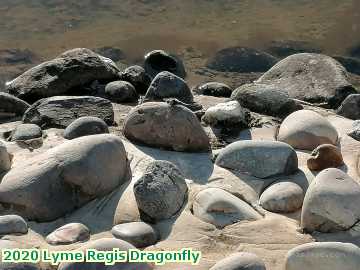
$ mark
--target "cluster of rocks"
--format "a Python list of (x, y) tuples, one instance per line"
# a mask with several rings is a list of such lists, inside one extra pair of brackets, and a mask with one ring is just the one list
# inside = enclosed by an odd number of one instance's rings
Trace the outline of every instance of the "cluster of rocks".
[[(158, 50), (145, 54), (143, 66), (131, 66), (121, 71), (112, 60), (87, 49), (70, 50), (25, 72), (7, 85), (6, 93), (0, 93), (0, 112), (22, 118), (22, 123), (6, 133), (6, 140), (0, 143), (0, 202), (1, 208), (0, 235), (27, 235), (32, 225), (62, 220), (61, 226), (46, 235), (45, 242), (52, 247), (79, 244), (76, 249), (125, 250), (155, 246), (165, 239), (163, 226), (189, 215), (211, 231), (222, 232), (233, 226), (245, 224), (260, 224), (265, 219), (291, 213), (299, 213), (299, 226), (304, 233), (330, 233), (348, 231), (360, 221), (360, 184), (343, 170), (346, 162), (339, 144), (342, 134), (315, 105), (331, 109), (340, 116), (355, 120), (359, 119), (360, 95), (349, 82), (345, 69), (334, 58), (315, 53), (303, 53), (300, 44), (299, 53), (287, 57), (280, 61), (270, 54), (247, 48), (239, 47), (221, 50), (207, 63), (208, 68), (220, 71), (243, 72), (265, 72), (258, 81), (233, 88), (223, 83), (209, 82), (190, 88), (187, 82), (184, 65), (177, 56)], [(356, 245), (334, 242), (301, 244), (288, 252), (285, 264), (285, 270), (315, 269), (356, 270), (360, 262), (360, 249)], [(70, 215), (97, 200), (104, 204), (120, 192), (119, 205), (126, 192), (130, 194), (128, 202), (137, 218), (114, 218), (114, 226), (108, 229), (114, 238), (91, 239), (92, 232), (85, 222), (62, 222)], [(251, 131), (253, 119), (270, 117), (277, 130), (273, 139), (237, 139), (212, 154), (212, 131), (220, 127)], [(17, 143), (36, 140), (45, 141), (54, 128), (61, 130), (61, 144), (42, 150), (14, 165), (14, 157), (10, 149)], [(230, 269), (266, 270), (265, 262), (256, 255), (248, 252), (237, 252), (212, 265), (211, 270)], [(214, 161), (207, 169), (215, 182), (199, 183), (188, 174), (184, 159), (195, 157)], [(99, 263), (62, 262), (57, 269), (153, 269), (152, 265), (145, 263), (118, 263), (114, 266), (105, 266)], [(123, 119), (120, 136), (114, 134), (118, 102), (132, 108)], [(295, 180), (303, 169), (316, 176), (305, 186)], [(238, 180), (235, 185), (214, 186), (218, 172), (225, 182), (230, 174)], [(203, 109), (199, 98), (204, 95), (223, 99)], [(356, 120), (348, 136), (360, 141), (360, 124)], [(239, 188), (240, 182), (256, 191), (253, 201)], [(136, 150), (148, 153), (147, 161), (136, 161)], [(289, 52), (279, 50), (275, 45), (272, 49), (281, 58)], [(120, 54), (104, 47), (100, 54)], [(171, 162), (157, 157), (156, 153), (168, 158)], [(306, 168), (300, 167), (306, 155)]]

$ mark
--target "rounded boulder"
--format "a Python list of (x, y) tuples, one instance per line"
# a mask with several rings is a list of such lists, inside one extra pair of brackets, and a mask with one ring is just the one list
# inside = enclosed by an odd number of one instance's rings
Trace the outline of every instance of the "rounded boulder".
[(224, 259), (218, 262), (212, 267), (211, 266), (210, 270), (266, 270), (266, 268), (264, 263), (257, 255), (250, 253), (244, 252), (240, 252), (231, 255)]
[(132, 102), (137, 101), (138, 97), (138, 95), (136, 91), (134, 86), (130, 83), (126, 81), (115, 81), (108, 83), (105, 87), (105, 94), (106, 98), (113, 102), (119, 103), (124, 102)]
[(329, 144), (323, 144), (314, 149), (310, 157), (307, 161), (307, 165), (310, 170), (319, 171), (329, 168), (336, 168), (342, 166), (344, 163), (343, 159), (342, 154), (339, 148), (333, 145)]
[(101, 119), (97, 117), (85, 116), (86, 117), (81, 117), (75, 120), (68, 126), (66, 128), (64, 131), (64, 138), (69, 139), (69, 140), (84, 136), (99, 134), (109, 133), (108, 125)]

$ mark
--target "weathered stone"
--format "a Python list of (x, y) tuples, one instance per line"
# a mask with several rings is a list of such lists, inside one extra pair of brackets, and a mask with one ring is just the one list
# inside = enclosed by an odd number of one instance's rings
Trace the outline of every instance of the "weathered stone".
[(12, 155), (8, 153), (6, 145), (2, 142), (0, 140), (0, 173), (6, 172), (6, 171), (10, 170), (12, 163)]
[(121, 239), (128, 242), (132, 244), (136, 247), (141, 248), (153, 245), (157, 242), (158, 238), (157, 234), (153, 227), (143, 222), (132, 222), (130, 223), (126, 223), (117, 225), (113, 227), (111, 231), (114, 237)]
[(107, 124), (101, 119), (97, 117), (85, 116), (86, 117), (81, 117), (72, 122), (64, 131), (64, 138), (68, 139), (72, 139), (84, 136), (99, 134), (109, 133), (109, 130)]
[(105, 94), (106, 98), (113, 102), (119, 103), (124, 102), (133, 102), (138, 100), (138, 95), (133, 85), (128, 82), (124, 81), (115, 81), (108, 83), (105, 88)]
[(351, 178), (345, 173), (338, 169), (330, 168), (331, 169), (326, 169), (319, 173), (310, 185), (306, 193), (303, 205), (301, 220), (301, 227), (308, 232), (318, 231), (323, 232), (331, 232), (347, 230), (360, 220), (360, 210), (358, 206), (360, 202), (360, 185)]
[(144, 101), (162, 101), (167, 98), (175, 98), (185, 103), (193, 103), (193, 96), (191, 90), (183, 79), (167, 71), (164, 71), (155, 76), (148, 89), (144, 98)]
[(303, 203), (304, 197), (304, 192), (302, 188), (298, 184), (291, 182), (280, 182), (272, 185), (265, 190), (262, 194), (260, 198), (260, 205), (265, 209), (271, 212), (280, 213), (289, 213), (294, 212), (300, 209)]
[(257, 220), (261, 218), (261, 215), (245, 202), (228, 192), (218, 188), (207, 188), (207, 189), (200, 191), (196, 196), (194, 200), (193, 207), (193, 211), (194, 215), (203, 221), (214, 225), (219, 228), (223, 228), (224, 227), (244, 220), (249, 221)]
[(226, 258), (218, 262), (212, 267), (211, 266), (210, 270), (266, 270), (266, 268), (264, 262), (256, 255), (251, 253), (243, 252), (239, 252), (241, 253), (237, 253), (233, 254)]
[(28, 226), (26, 222), (22, 217), (15, 215), (3, 215), (5, 216), (0, 216), (0, 235), (15, 234), (26, 234), (28, 231)]
[(256, 82), (258, 83), (271, 85), (287, 93), (290, 97), (314, 103), (324, 103), (333, 108), (337, 108), (347, 96), (356, 92), (355, 88), (350, 83), (345, 69), (341, 64), (332, 58), (321, 54), (305, 53), (300, 53), (288, 57), (280, 61), (260, 78)]
[(360, 94), (352, 94), (354, 95), (349, 95), (342, 103), (340, 107), (338, 108), (337, 112), (338, 114), (347, 118), (355, 120), (359, 120), (360, 118)]
[(54, 220), (67, 214), (82, 206), (95, 198), (103, 196), (111, 192), (130, 178), (130, 170), (125, 149), (121, 139), (114, 135), (102, 134), (83, 137), (68, 141), (47, 151), (26, 160), (19, 166), (13, 168), (4, 176), (0, 185), (0, 203), (4, 208), (3, 212), (16, 213), (28, 219), (42, 222)]
[(358, 141), (360, 141), (360, 120), (357, 120), (353, 122), (351, 130), (347, 133), (347, 135)]
[(263, 178), (281, 174), (288, 175), (294, 173), (298, 168), (298, 159), (295, 150), (290, 146), (284, 143), (269, 141), (263, 141), (245, 140), (232, 143), (221, 150), (215, 162), (218, 165), (225, 168), (236, 170), (252, 175), (256, 177)]
[(148, 102), (134, 108), (130, 112), (125, 120), (124, 127), (124, 135), (131, 141), (141, 143), (146, 145), (179, 151), (198, 152), (204, 152), (209, 150), (210, 146), (208, 137), (201, 125), (195, 114), (185, 107), (177, 105), (173, 106), (166, 103), (158, 103)]
[(133, 188), (136, 200), (143, 221), (155, 222), (171, 218), (179, 212), (186, 202), (188, 189), (184, 177), (175, 165), (166, 161), (154, 161), (149, 164), (145, 171), (143, 176), (135, 183)]
[(226, 48), (219, 51), (212, 57), (208, 60), (207, 65), (208, 68), (223, 72), (240, 72), (244, 73), (253, 72), (264, 72), (268, 70), (277, 62), (276, 58), (269, 54), (255, 49), (243, 47), (233, 47), (229, 48)]
[(237, 100), (242, 106), (254, 112), (277, 117), (284, 117), (288, 115), (297, 110), (302, 109), (302, 106), (289, 97), (289, 95), (275, 87), (267, 85), (255, 83), (250, 84), (245, 84), (234, 90), (231, 96), (232, 100)]
[(9, 93), (27, 101), (35, 101), (43, 98), (65, 94), (69, 94), (72, 89), (88, 84), (95, 80), (113, 80), (117, 78), (119, 70), (112, 60), (101, 56), (88, 49), (78, 48), (66, 52), (54, 59), (43, 63), (27, 71), (9, 83), (6, 88)]
[(202, 84), (193, 88), (192, 91), (197, 94), (202, 95), (220, 97), (230, 97), (232, 92), (232, 89), (227, 85), (223, 83), (215, 82), (207, 82), (209, 83)]
[(286, 118), (284, 120), (281, 125), (277, 136), (277, 140), (287, 143), (297, 149), (309, 150), (313, 150), (317, 147), (322, 144), (336, 144), (338, 140), (338, 133), (334, 126), (325, 118), (319, 114), (315, 112), (308, 110), (301, 110), (291, 114)]
[(57, 96), (40, 100), (32, 105), (25, 113), (23, 117), (23, 122), (36, 124), (43, 128), (55, 127), (60, 128), (65, 128), (73, 121), (80, 117), (87, 116), (92, 116), (100, 118), (110, 125), (112, 125), (114, 121), (114, 113), (112, 105), (110, 101), (104, 98), (89, 96)]
[(0, 112), (8, 113), (12, 113), (16, 115), (23, 115), (26, 110), (30, 107), (30, 105), (24, 101), (12, 95), (2, 92), (0, 92)]
[(80, 223), (70, 223), (63, 226), (62, 226), (51, 233), (46, 237), (46, 242), (50, 244), (51, 245), (66, 245), (78, 242), (84, 242), (90, 239), (90, 230), (84, 225)]
[(355, 74), (360, 75), (360, 61), (359, 59), (354, 57), (338, 56), (333, 56), (333, 58), (337, 60), (339, 62), (345, 67), (348, 72)]
[(154, 78), (158, 74), (163, 71), (168, 71), (182, 78), (185, 78), (186, 74), (184, 66), (182, 61), (176, 56), (168, 53), (162, 50), (155, 50), (146, 54), (144, 59), (145, 59), (144, 65), (146, 73), (147, 73)]
[(329, 144), (319, 145), (311, 154), (311, 156), (307, 161), (307, 165), (310, 170), (320, 171), (324, 169), (331, 168), (336, 168), (341, 166), (344, 164), (343, 159), (341, 152), (339, 148), (333, 145)]
[(146, 73), (143, 67), (134, 65), (136, 66), (131, 66), (127, 68), (123, 71), (119, 73), (119, 78), (124, 81), (126, 81), (132, 84), (135, 88), (138, 94), (145, 94), (149, 86), (150, 86), (151, 80), (150, 76)]
[(35, 139), (43, 137), (42, 136), (42, 132), (41, 128), (38, 125), (34, 124), (19, 124), (11, 134), (10, 137), (11, 142), (12, 141), (22, 141)]
[(248, 125), (248, 118), (249, 118), (247, 113), (237, 101), (229, 101), (231, 102), (221, 103), (207, 109), (203, 117), (202, 116), (202, 121), (209, 125), (214, 126), (218, 126), (233, 127), (234, 125), (246, 128)]
[(360, 261), (360, 248), (354, 245), (354, 244), (338, 242), (318, 242), (314, 243), (307, 243), (294, 248), (288, 252), (285, 265), (285, 270), (305, 270), (303, 269), (312, 270), (355, 270), (359, 269)]

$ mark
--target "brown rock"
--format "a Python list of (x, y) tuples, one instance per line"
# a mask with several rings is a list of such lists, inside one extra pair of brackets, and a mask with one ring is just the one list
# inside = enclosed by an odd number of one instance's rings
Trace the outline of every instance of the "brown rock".
[(336, 168), (342, 165), (343, 165), (343, 160), (341, 152), (339, 148), (333, 145), (329, 144), (323, 144), (314, 149), (310, 157), (307, 162), (307, 165), (310, 170), (320, 171), (329, 168)]

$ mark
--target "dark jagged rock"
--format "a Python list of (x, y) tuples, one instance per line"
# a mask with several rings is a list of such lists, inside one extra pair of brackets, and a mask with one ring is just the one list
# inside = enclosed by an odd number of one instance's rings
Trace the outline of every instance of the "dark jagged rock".
[(150, 85), (151, 81), (151, 80), (150, 76), (146, 73), (143, 67), (134, 65), (136, 66), (131, 66), (127, 68), (123, 71), (119, 73), (119, 78), (124, 81), (126, 81), (132, 84), (135, 88), (138, 94), (145, 94)]
[(197, 86), (192, 89), (193, 92), (200, 95), (212, 96), (219, 97), (230, 97), (232, 92), (232, 89), (227, 85), (223, 83), (213, 82), (207, 82), (209, 83), (202, 84)]
[(14, 113), (16, 115), (23, 115), (25, 112), (30, 106), (28, 103), (12, 95), (6, 93), (0, 92), (0, 112), (10, 113)]
[(338, 109), (337, 112), (338, 114), (347, 118), (355, 120), (359, 120), (360, 118), (360, 94), (354, 94), (350, 95), (343, 101), (341, 105)]

